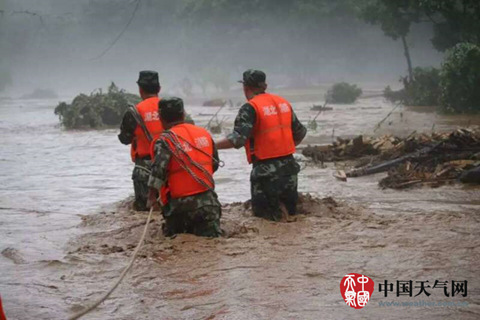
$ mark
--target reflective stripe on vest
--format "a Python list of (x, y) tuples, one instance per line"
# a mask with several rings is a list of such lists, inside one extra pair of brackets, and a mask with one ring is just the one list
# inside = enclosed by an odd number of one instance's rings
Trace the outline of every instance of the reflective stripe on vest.
[(136, 157), (142, 158), (150, 156), (151, 145), (160, 135), (163, 131), (163, 127), (160, 121), (159, 116), (158, 104), (160, 100), (158, 97), (152, 97), (144, 100), (135, 107), (137, 111), (142, 118), (148, 131), (154, 140), (150, 142), (142, 129), (138, 124), (134, 132), (134, 138), (131, 147), (131, 153), (132, 161), (135, 161)]
[(280, 157), (289, 155), (295, 153), (295, 144), (293, 139), (293, 135), (291, 127), (292, 119), (292, 109), (290, 103), (281, 97), (267, 93), (256, 95), (256, 96), (248, 102), (255, 108), (256, 116), (256, 122), (254, 126), (252, 134), (253, 142), (253, 150), (251, 147), (251, 142), (249, 138), (245, 146), (248, 162), (252, 164), (253, 156), (258, 160), (262, 160)]
[[(197, 178), (203, 181), (203, 183), (213, 188), (210, 181), (213, 171), (213, 149), (212, 138), (207, 130), (193, 125), (184, 123), (173, 127), (169, 130), (174, 132), (179, 138), (182, 150), (186, 152), (191, 159), (207, 171), (209, 177), (206, 177), (204, 172), (192, 165), (182, 152), (176, 152), (187, 165)], [(189, 172), (182, 168), (177, 159), (172, 155), (168, 168), (167, 178), (168, 182), (168, 187), (171, 198), (177, 198), (184, 197), (204, 192), (208, 190), (208, 188), (194, 179)], [(165, 140), (174, 151), (177, 147), (170, 142), (167, 138)], [(162, 135), (159, 139), (164, 139)]]

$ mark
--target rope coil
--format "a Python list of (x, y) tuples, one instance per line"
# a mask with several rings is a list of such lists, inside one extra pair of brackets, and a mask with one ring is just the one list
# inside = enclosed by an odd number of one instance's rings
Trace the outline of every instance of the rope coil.
[[(223, 166), (223, 162), (217, 160), (211, 155), (191, 144), (190, 142), (171, 131), (167, 131), (162, 134), (162, 139), (165, 143), (166, 147), (177, 161), (181, 167), (183, 169), (189, 173), (195, 181), (209, 190), (212, 191), (214, 190), (214, 180), (211, 174), (201, 165), (193, 160), (184, 149), (180, 141), (180, 138), (192, 148), (198, 151), (212, 159), (214, 163), (215, 162), (219, 164), (219, 166)], [(205, 183), (205, 181), (201, 179), (191, 170), (190, 166), (193, 166), (199, 170), (206, 178), (210, 184)], [(170, 142), (174, 147), (173, 149), (170, 144)], [(185, 157), (188, 162), (186, 164)]]

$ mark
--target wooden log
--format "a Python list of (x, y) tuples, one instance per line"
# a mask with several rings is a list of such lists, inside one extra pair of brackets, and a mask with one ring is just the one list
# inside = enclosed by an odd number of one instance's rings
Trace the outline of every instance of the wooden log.
[(443, 142), (438, 142), (432, 146), (423, 148), (415, 152), (399, 157), (395, 159), (384, 162), (375, 166), (358, 168), (346, 173), (347, 177), (356, 177), (368, 175), (383, 172), (399, 164), (411, 159), (416, 159), (424, 156), (431, 152), (439, 146)]

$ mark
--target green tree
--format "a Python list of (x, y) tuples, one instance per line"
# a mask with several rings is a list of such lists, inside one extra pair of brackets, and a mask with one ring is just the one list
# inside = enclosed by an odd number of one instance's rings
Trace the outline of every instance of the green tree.
[(376, 25), (380, 25), (385, 35), (395, 40), (401, 39), (404, 50), (404, 54), (407, 62), (409, 78), (409, 82), (413, 80), (413, 70), (410, 52), (407, 40), (407, 36), (410, 32), (410, 28), (412, 24), (420, 21), (421, 13), (419, 7), (419, 1), (411, 0), (376, 0), (370, 2), (362, 9), (361, 16), (368, 23)]
[(480, 44), (480, 1), (476, 0), (422, 0), (419, 5), (421, 12), (433, 25), (434, 35), (432, 39), (432, 43), (435, 48), (442, 52), (454, 46), (458, 43), (464, 42)]
[(441, 80), (440, 84), (442, 93), (440, 98), (443, 109), (447, 112), (456, 113), (480, 113), (480, 46), (469, 43), (460, 43), (447, 51), (447, 55), (441, 70)]

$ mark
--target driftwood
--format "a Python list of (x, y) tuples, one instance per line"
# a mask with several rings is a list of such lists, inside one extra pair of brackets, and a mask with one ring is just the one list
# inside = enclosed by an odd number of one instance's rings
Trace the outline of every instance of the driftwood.
[(425, 157), (444, 142), (438, 142), (432, 146), (423, 148), (417, 151), (382, 163), (374, 166), (368, 166), (357, 169), (351, 171), (346, 173), (347, 177), (356, 177), (374, 174), (377, 173), (384, 172), (395, 166), (408, 160), (417, 159)]

